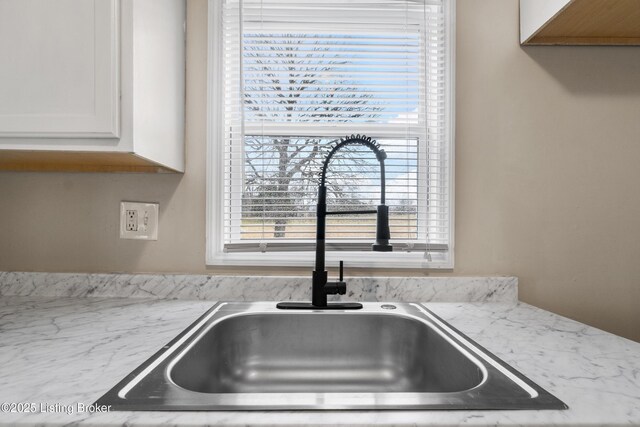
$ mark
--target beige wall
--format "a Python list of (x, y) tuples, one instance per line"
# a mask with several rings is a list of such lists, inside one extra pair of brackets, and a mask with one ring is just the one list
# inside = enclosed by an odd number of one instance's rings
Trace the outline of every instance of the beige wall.
[[(640, 53), (640, 47), (551, 47), (521, 48), (518, 44), (518, 0), (458, 0), (457, 40), (456, 265), (453, 272), (386, 270), (375, 274), (517, 275), (520, 279), (521, 300), (640, 341)], [(177, 175), (0, 173), (0, 270), (106, 272), (264, 273), (264, 269), (217, 269), (204, 266), (205, 214), (206, 0), (188, 0), (187, 136), (187, 174)], [(160, 240), (154, 243), (118, 239), (118, 209), (120, 200), (158, 201), (161, 207)], [(273, 269), (268, 274), (308, 274), (308, 270)], [(368, 269), (351, 273), (372, 274)]]

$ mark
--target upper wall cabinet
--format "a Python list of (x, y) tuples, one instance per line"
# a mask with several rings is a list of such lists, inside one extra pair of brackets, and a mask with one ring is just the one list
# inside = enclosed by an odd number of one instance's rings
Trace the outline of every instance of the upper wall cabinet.
[(522, 45), (640, 45), (640, 0), (520, 0), (520, 40)]
[(0, 0), (0, 170), (179, 172), (184, 171), (184, 142), (185, 0)]
[(117, 1), (32, 1), (12, 0), (0, 2), (0, 133), (2, 137), (22, 136), (49, 137), (75, 136), (102, 137), (119, 137), (119, 124), (118, 77), (119, 37)]

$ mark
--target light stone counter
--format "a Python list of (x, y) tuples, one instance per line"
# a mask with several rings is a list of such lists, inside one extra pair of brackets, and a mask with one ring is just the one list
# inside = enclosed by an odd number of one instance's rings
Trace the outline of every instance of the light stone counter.
[[(180, 299), (219, 301), (274, 301), (309, 300), (311, 293), (311, 275), (306, 277), (284, 276), (231, 276), (163, 274), (103, 274), (59, 273), (0, 272), (0, 295), (23, 296), (86, 297), (114, 297)], [(517, 277), (347, 277), (347, 296), (329, 296), (330, 301), (341, 298), (364, 302), (384, 301), (411, 302), (421, 301), (440, 302), (517, 302)]]
[[(606, 425), (617, 426), (640, 425), (640, 345), (525, 304), (503, 303), (427, 303), (427, 307), (569, 405), (570, 409), (563, 411), (435, 411), (281, 412), (115, 412), (100, 414), (76, 413), (0, 413), (0, 425), (86, 426), (109, 425), (147, 426), (160, 425), (190, 426), (203, 425), (263, 426), (270, 425), (396, 425), (400, 426), (505, 425)], [(0, 300), (0, 402), (27, 403), (47, 404), (52, 409), (91, 403), (159, 349), (210, 307), (213, 302), (130, 298), (71, 298), (32, 296), (2, 296)]]

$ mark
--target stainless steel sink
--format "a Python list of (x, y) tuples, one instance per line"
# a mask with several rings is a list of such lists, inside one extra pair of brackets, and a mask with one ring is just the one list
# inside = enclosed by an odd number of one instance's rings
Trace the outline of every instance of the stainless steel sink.
[(419, 304), (397, 304), (365, 303), (363, 309), (351, 311), (319, 310), (278, 310), (273, 303), (218, 303), (196, 322), (96, 402), (109, 405), (115, 410), (225, 410), (422, 409), (565, 409), (566, 405), (476, 344)]

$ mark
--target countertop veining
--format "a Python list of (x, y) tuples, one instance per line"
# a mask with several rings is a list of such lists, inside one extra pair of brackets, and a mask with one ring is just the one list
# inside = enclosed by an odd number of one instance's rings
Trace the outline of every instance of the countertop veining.
[[(14, 296), (87, 297), (118, 297), (141, 298), (180, 299), (217, 301), (302, 301), (310, 299), (311, 287), (311, 274), (305, 277), (287, 276), (235, 276), (176, 274), (123, 274), (0, 272), (0, 295)], [(362, 302), (388, 300), (399, 302), (429, 301), (434, 302), (497, 302), (516, 303), (518, 293), (518, 278), (511, 276), (481, 277), (348, 277), (347, 295), (343, 298)], [(337, 300), (340, 296), (330, 296), (330, 300)]]
[(640, 344), (636, 343), (524, 304), (456, 303), (427, 303), (427, 307), (569, 405), (570, 409), (562, 411), (406, 411), (310, 412), (139, 412), (77, 413), (77, 404), (90, 404), (175, 336), (212, 305), (211, 301), (179, 301), (134, 299), (18, 297), (4, 296), (0, 301), (0, 402), (44, 404), (47, 413), (0, 413), (0, 425), (128, 425), (133, 426), (167, 424), (184, 426), (203, 425), (399, 425), (591, 425), (640, 425)]

